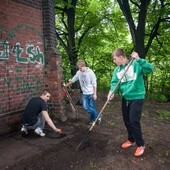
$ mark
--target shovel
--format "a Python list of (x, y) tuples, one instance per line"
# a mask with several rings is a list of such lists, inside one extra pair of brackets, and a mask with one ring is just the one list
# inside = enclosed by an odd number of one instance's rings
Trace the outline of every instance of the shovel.
[(78, 118), (78, 111), (69, 93), (67, 89), (68, 88), (63, 85), (63, 90), (65, 93), (69, 101), (70, 105), (72, 109), (72, 110), (76, 116), (76, 121)]

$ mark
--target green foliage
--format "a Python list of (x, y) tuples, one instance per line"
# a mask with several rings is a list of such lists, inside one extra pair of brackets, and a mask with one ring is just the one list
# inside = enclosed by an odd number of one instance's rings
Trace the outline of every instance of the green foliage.
[[(75, 45), (77, 57), (76, 59), (83, 59), (87, 62), (89, 67), (94, 70), (97, 77), (98, 91), (108, 92), (113, 71), (115, 67), (111, 58), (111, 54), (114, 49), (120, 47), (125, 49), (127, 56), (129, 56), (133, 48), (132, 36), (125, 18), (122, 13), (117, 1), (111, 0), (99, 1), (101, 0), (82, 0), (77, 2), (75, 8), (74, 29), (72, 32), (75, 39)], [(148, 76), (147, 81), (149, 95), (147, 95), (149, 98), (158, 101), (167, 101), (170, 95), (170, 38), (169, 40), (170, 31), (169, 22), (160, 22), (157, 34), (152, 41), (147, 54), (146, 59), (154, 65), (154, 73)], [(145, 46), (149, 40), (150, 36), (156, 28), (156, 23), (161, 16), (163, 21), (166, 20), (170, 6), (164, 5), (169, 1), (165, 0), (163, 8), (158, 1), (150, 1), (147, 11), (144, 42)], [(67, 20), (67, 15), (62, 11), (56, 8), (56, 28), (64, 43), (70, 47), (68, 36), (69, 32)], [(61, 54), (64, 77), (64, 81), (68, 81), (72, 77), (71, 70), (76, 67), (70, 61), (70, 49), (65, 47), (64, 48), (61, 43), (56, 45)], [(129, 1), (131, 12), (136, 27), (138, 23), (138, 16), (139, 8), (135, 5), (136, 3), (140, 4), (140, 1), (136, 1), (134, 4)], [(59, 0), (55, 2), (58, 7), (65, 9), (71, 8), (73, 0)]]
[(105, 122), (110, 126), (113, 126), (114, 128), (115, 124), (114, 120), (109, 120)]
[(167, 102), (167, 98), (162, 94), (158, 93), (151, 93), (153, 94), (148, 94), (146, 95), (146, 99), (152, 100), (158, 102)]
[(69, 81), (70, 78), (71, 80), (71, 69), (72, 65), (70, 65), (70, 61), (68, 60), (67, 56), (63, 51), (62, 58), (62, 66), (63, 70), (64, 80), (65, 82)]
[(170, 117), (170, 111), (166, 110), (157, 110), (158, 117), (161, 119), (168, 119), (169, 121)]
[(90, 169), (96, 169), (97, 167), (95, 163), (91, 161), (90, 162)]

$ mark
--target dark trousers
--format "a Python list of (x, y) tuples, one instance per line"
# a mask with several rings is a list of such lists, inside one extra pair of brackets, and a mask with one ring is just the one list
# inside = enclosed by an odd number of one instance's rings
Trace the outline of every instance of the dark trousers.
[(144, 99), (131, 100), (127, 100), (123, 98), (122, 99), (122, 113), (124, 122), (127, 129), (128, 135), (128, 140), (132, 142), (136, 142), (136, 143), (138, 147), (143, 146), (144, 146), (144, 141), (142, 137), (141, 125), (140, 122), (142, 109), (144, 101)]

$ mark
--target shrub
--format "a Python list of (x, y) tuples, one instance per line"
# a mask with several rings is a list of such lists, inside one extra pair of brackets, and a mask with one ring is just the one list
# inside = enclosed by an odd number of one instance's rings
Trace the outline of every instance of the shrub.
[(161, 119), (170, 119), (170, 111), (166, 110), (157, 110), (158, 117)]
[(148, 99), (158, 102), (167, 102), (167, 99), (165, 95), (158, 93), (151, 93), (153, 94), (148, 94), (146, 95), (146, 99)]

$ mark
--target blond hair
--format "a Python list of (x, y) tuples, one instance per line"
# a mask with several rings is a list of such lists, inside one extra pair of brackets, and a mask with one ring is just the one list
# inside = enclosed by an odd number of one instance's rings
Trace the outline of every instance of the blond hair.
[(78, 66), (85, 67), (86, 65), (86, 64), (84, 60), (78, 60), (76, 66), (77, 64), (77, 68)]

